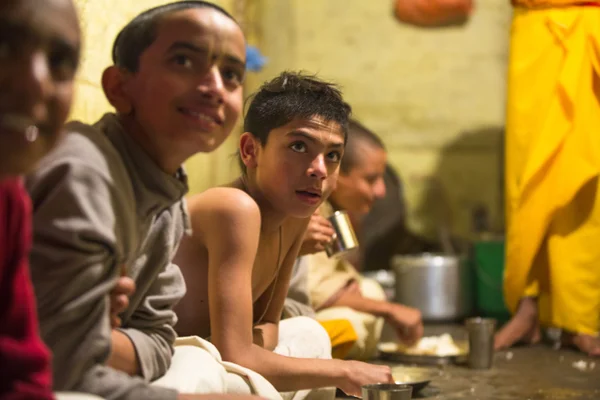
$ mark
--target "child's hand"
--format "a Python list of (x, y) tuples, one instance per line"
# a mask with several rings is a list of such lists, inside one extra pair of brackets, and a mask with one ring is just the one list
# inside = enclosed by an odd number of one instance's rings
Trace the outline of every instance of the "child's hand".
[(121, 321), (119, 314), (126, 310), (129, 304), (129, 297), (135, 292), (135, 282), (130, 278), (126, 276), (120, 276), (110, 294), (110, 316), (111, 326), (113, 329), (121, 326)]
[(299, 256), (320, 252), (325, 250), (326, 245), (330, 243), (335, 233), (335, 232), (330, 222), (325, 218), (321, 216), (318, 210), (311, 216), (310, 221), (304, 236), (302, 245), (299, 252)]
[(391, 308), (386, 319), (395, 329), (400, 340), (404, 343), (410, 346), (420, 340), (423, 335), (423, 326), (421, 312), (417, 309), (398, 304), (391, 303)]
[(362, 397), (362, 386), (370, 384), (383, 383), (394, 383), (390, 367), (383, 365), (375, 365), (357, 361), (340, 361), (344, 363), (345, 375), (346, 378), (338, 384), (338, 387), (348, 395), (358, 397)]

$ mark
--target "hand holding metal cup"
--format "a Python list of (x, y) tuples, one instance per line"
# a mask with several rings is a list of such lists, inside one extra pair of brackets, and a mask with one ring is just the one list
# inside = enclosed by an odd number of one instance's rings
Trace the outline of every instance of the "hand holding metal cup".
[(333, 215), (328, 218), (335, 232), (331, 239), (330, 243), (325, 248), (326, 253), (330, 257), (337, 255), (358, 247), (359, 243), (353, 228), (349, 217), (347, 211), (335, 211)]

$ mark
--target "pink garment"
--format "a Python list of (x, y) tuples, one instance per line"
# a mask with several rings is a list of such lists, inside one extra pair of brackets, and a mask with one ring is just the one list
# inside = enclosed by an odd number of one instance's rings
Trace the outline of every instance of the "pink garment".
[(51, 389), (50, 355), (39, 336), (35, 299), (29, 274), (28, 257), (31, 244), (31, 211), (30, 200), (19, 178), (0, 180), (0, 366), (0, 400), (49, 400), (54, 399)]

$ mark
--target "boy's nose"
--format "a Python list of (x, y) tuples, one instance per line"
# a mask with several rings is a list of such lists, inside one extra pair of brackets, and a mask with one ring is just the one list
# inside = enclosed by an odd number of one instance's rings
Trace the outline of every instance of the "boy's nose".
[(378, 178), (374, 184), (373, 188), (373, 192), (375, 199), (380, 199), (384, 197), (386, 193), (386, 187), (383, 178)]
[(318, 155), (312, 162), (310, 166), (309, 173), (310, 176), (313, 176), (319, 179), (324, 179), (327, 175), (327, 170), (325, 160), (323, 155)]
[(224, 83), (223, 78), (219, 69), (217, 65), (212, 65), (205, 78), (200, 86), (204, 90), (205, 94), (210, 96), (214, 101), (221, 103), (223, 100)]
[(47, 110), (45, 104), (45, 100), (52, 95), (53, 87), (53, 83), (47, 55), (42, 51), (34, 51), (26, 59), (25, 65), (23, 65), (22, 78), (14, 83), (20, 86), (22, 91), (27, 94), (28, 98), (23, 100), (32, 102), (29, 106), (32, 118), (36, 120), (42, 120), (46, 118)]

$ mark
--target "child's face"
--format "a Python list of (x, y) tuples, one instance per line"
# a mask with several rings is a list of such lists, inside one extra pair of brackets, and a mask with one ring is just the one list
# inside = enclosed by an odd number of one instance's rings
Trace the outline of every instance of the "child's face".
[(315, 117), (308, 120), (295, 120), (270, 132), (266, 145), (260, 148), (258, 153), (256, 171), (256, 178), (263, 193), (269, 199), (273, 207), (289, 215), (300, 218), (310, 217), (323, 200), (330, 195), (336, 184), (341, 159), (344, 149), (344, 137), (339, 124)]
[(74, 75), (78, 64), (80, 45), (80, 33), (76, 14), (70, 0), (2, 0), (0, 4), (0, 177), (22, 174), (28, 171), (54, 146), (61, 135), (63, 125), (68, 115), (72, 100)]
[(232, 131), (242, 109), (242, 84), (245, 73), (245, 41), (242, 31), (236, 23), (218, 11), (207, 8), (183, 10), (167, 16), (158, 23), (156, 39), (140, 57), (139, 68), (123, 86), (131, 104), (134, 117), (153, 150), (162, 159), (172, 158), (184, 160), (198, 152), (210, 152), (220, 145)]
[(371, 209), (375, 200), (383, 198), (386, 192), (385, 183), (383, 178), (387, 161), (387, 154), (385, 150), (367, 143), (362, 143), (357, 158), (356, 163), (347, 174), (340, 174), (337, 183), (337, 187), (331, 195), (331, 201), (343, 209), (358, 214), (367, 214)]

